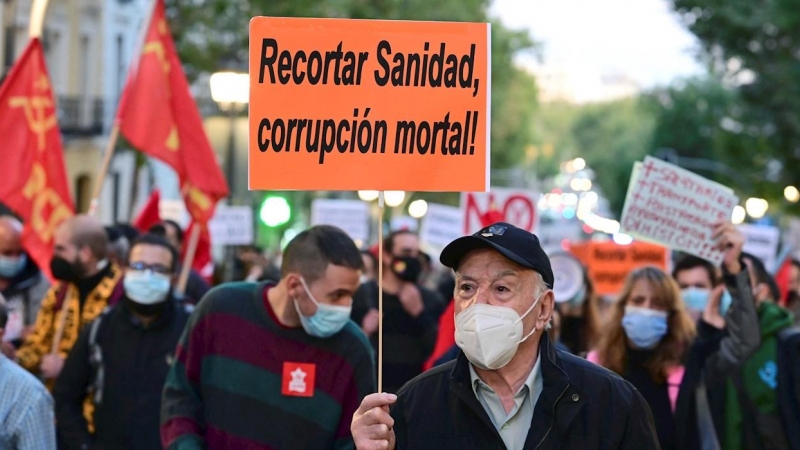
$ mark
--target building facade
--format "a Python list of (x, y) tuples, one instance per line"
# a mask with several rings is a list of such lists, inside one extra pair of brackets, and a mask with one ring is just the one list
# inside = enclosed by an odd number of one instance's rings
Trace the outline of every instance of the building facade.
[[(95, 181), (109, 137), (118, 100), (126, 81), (128, 66), (139, 39), (139, 33), (149, 2), (145, 0), (51, 0), (47, 11), (42, 38), (48, 68), (57, 103), (59, 125), (61, 129), (71, 193), (77, 211), (84, 212), (88, 210)], [(116, 153), (106, 177), (99, 203), (99, 217), (105, 224), (128, 219), (134, 198), (134, 174), (136, 170), (136, 153), (123, 151)], [(0, 6), (0, 76), (4, 76), (27, 45), (31, 0), (4, 0)]]

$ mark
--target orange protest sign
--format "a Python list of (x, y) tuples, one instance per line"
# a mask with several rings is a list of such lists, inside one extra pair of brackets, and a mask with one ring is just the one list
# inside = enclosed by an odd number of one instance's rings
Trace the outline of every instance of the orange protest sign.
[(489, 186), (490, 24), (255, 17), (250, 24), (249, 189), (344, 190), (487, 191)]
[(610, 242), (588, 242), (571, 245), (570, 252), (586, 266), (590, 277), (594, 284), (596, 293), (600, 295), (616, 295), (621, 291), (627, 276), (630, 272), (643, 266), (654, 266), (667, 271), (667, 248), (657, 245), (638, 241), (628, 245), (621, 245)]

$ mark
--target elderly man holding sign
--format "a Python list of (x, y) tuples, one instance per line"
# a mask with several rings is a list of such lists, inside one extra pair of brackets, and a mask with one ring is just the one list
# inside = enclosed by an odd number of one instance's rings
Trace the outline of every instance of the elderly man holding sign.
[(457, 360), (438, 367), (412, 380), (395, 395), (382, 393), (366, 396), (353, 418), (351, 429), (358, 449), (438, 449), (488, 448), (529, 449), (582, 448), (658, 449), (658, 443), (650, 409), (638, 391), (627, 382), (610, 372), (584, 360), (556, 350), (545, 332), (551, 319), (554, 303), (553, 274), (549, 260), (535, 235), (506, 223), (500, 222), (454, 241), (443, 250), (440, 261), (455, 271), (456, 342), (462, 351)]

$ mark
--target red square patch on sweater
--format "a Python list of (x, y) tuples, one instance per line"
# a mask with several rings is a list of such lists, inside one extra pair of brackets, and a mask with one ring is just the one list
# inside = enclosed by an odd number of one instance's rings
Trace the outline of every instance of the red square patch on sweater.
[(313, 364), (290, 362), (283, 362), (282, 394), (286, 396), (307, 397), (312, 397), (314, 392), (315, 372), (317, 365)]

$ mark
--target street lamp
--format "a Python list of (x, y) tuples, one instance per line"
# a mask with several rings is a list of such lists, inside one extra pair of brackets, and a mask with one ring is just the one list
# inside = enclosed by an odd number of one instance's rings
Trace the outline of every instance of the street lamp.
[(249, 75), (245, 73), (240, 73), (228, 71), (213, 73), (209, 80), (212, 98), (218, 105), (220, 109), (228, 114), (229, 120), (229, 136), (227, 152), (227, 175), (231, 193), (231, 204), (236, 197), (237, 190), (235, 189), (236, 181), (235, 150), (235, 127), (237, 114), (245, 109), (249, 101)]
[(764, 199), (751, 197), (746, 200), (745, 204), (745, 208), (748, 215), (755, 219), (759, 219), (763, 217), (766, 213), (768, 209), (768, 202)]
[(786, 199), (790, 202), (795, 203), (800, 201), (800, 191), (794, 186), (787, 186), (784, 190), (784, 195)]
[(405, 199), (405, 191), (384, 191), (385, 197), (386, 205), (390, 207), (396, 207), (402, 204)]
[(410, 203), (409, 208), (408, 206), (409, 215), (414, 218), (419, 219), (423, 217), (427, 212), (428, 208), (428, 204), (424, 199), (419, 199)]

